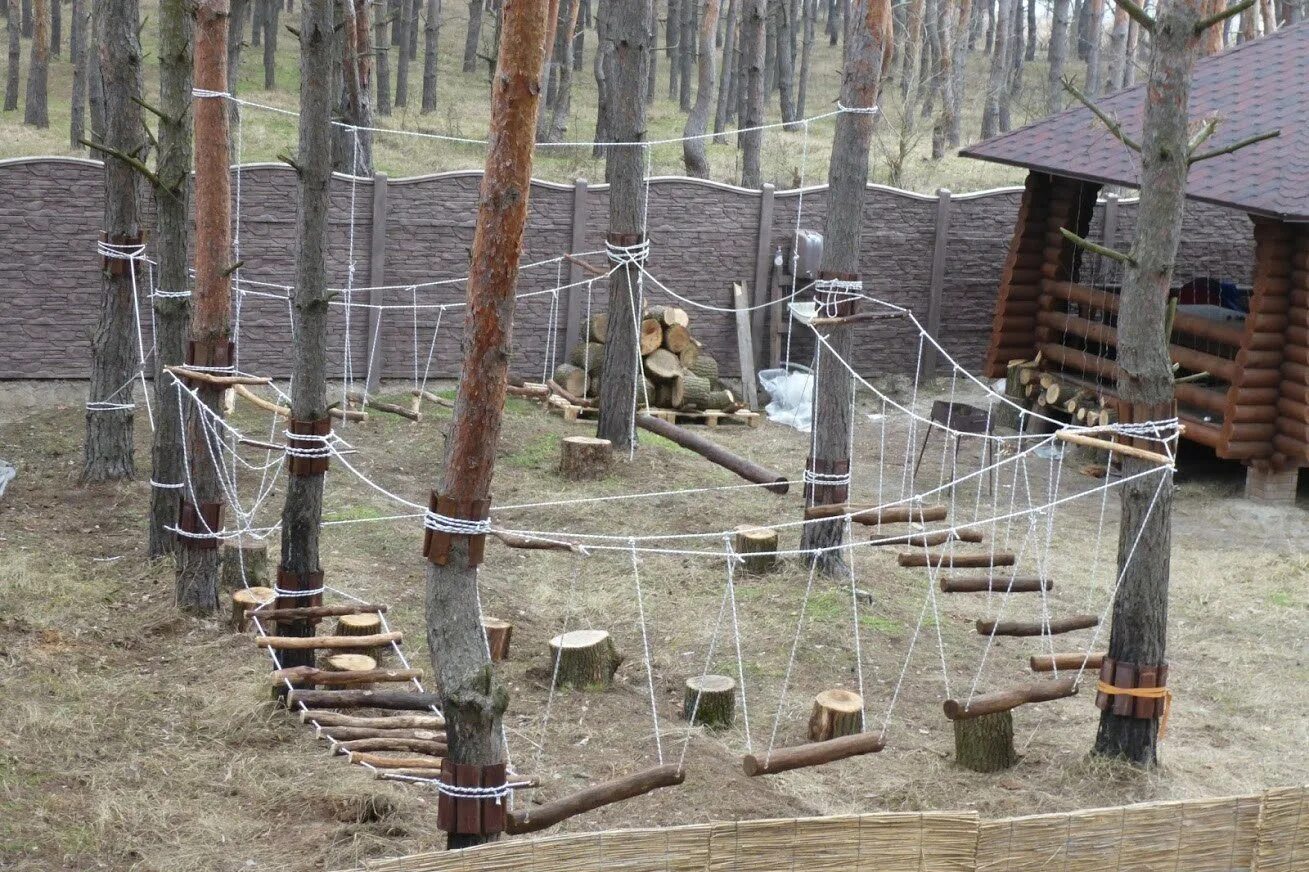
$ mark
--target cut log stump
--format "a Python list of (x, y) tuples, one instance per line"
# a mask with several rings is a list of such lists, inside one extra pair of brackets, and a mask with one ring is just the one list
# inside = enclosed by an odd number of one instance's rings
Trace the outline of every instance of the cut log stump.
[(588, 384), (588, 374), (582, 368), (570, 363), (565, 362), (558, 365), (555, 370), (553, 376), (554, 381), (575, 397), (582, 397), (586, 396)]
[(623, 659), (616, 649), (609, 632), (601, 630), (576, 630), (559, 635), (550, 640), (550, 666), (557, 687), (574, 687), (588, 689), (608, 689), (612, 684), (613, 676)]
[(732, 678), (722, 675), (709, 674), (686, 679), (683, 709), (683, 716), (692, 723), (714, 728), (730, 727), (734, 719), (734, 712), (736, 683)]
[(815, 699), (809, 723), (809, 737), (811, 741), (819, 742), (860, 733), (863, 728), (863, 698), (857, 693), (841, 689), (831, 689), (819, 693)]
[[(371, 656), (355, 653), (334, 653), (322, 658), (321, 667), (324, 671), (338, 673), (359, 673), (368, 672), (377, 669), (377, 661)], [(374, 685), (370, 682), (353, 683), (349, 685), (351, 689), (370, 689)]]
[(609, 473), (613, 463), (613, 449), (610, 440), (584, 436), (571, 436), (562, 438), (561, 447), (560, 471), (564, 478), (571, 480), (587, 480), (602, 479)]
[(243, 632), (248, 628), (247, 610), (262, 605), (270, 603), (277, 597), (271, 588), (261, 587), (242, 588), (233, 592), (231, 596), (233, 607), (231, 622), (232, 629), (236, 632)]
[(267, 587), (270, 579), (267, 546), (265, 541), (242, 537), (224, 543), (220, 560), (220, 584), (224, 591), (235, 591), (248, 587)]
[(778, 535), (777, 531), (769, 528), (745, 525), (737, 528), (733, 541), (733, 549), (743, 560), (742, 569), (749, 574), (761, 574), (769, 572), (777, 565)]
[[(383, 633), (380, 615), (372, 613), (340, 616), (336, 625), (335, 636), (371, 636)], [(347, 649), (347, 653), (354, 653), (367, 656), (380, 663), (386, 650), (386, 645), (376, 647), (362, 647), (354, 652)]]
[(486, 635), (491, 661), (496, 662), (506, 660), (508, 657), (513, 626), (510, 622), (486, 615), (481, 621)]
[(1017, 763), (1018, 756), (1014, 746), (1012, 711), (1004, 711), (973, 718), (954, 721), (956, 761), (960, 766), (974, 771), (986, 773), (1000, 771), (1011, 767)]

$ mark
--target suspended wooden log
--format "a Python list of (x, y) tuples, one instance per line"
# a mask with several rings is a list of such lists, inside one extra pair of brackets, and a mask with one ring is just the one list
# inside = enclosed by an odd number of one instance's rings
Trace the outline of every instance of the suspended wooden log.
[(611, 804), (643, 795), (659, 788), (679, 785), (685, 780), (685, 773), (678, 766), (670, 764), (649, 769), (589, 787), (554, 801), (507, 815), (506, 832), (511, 835), (520, 835), (545, 829), (571, 817)]
[(403, 634), (399, 632), (389, 632), (375, 635), (354, 637), (346, 636), (323, 636), (301, 637), (268, 636), (258, 637), (254, 640), (257, 646), (279, 650), (348, 649), (365, 649), (395, 642), (402, 642)]
[(875, 546), (909, 545), (923, 547), (937, 546), (956, 541), (975, 543), (980, 543), (984, 540), (981, 531), (967, 529), (908, 534), (889, 537), (883, 537), (873, 533), (870, 540)]
[[(231, 387), (236, 395), (246, 400), (260, 409), (277, 414), (284, 418), (290, 418), (290, 408), (269, 401), (259, 396), (244, 385), (237, 384)], [(366, 412), (341, 409), (333, 406), (328, 408), (328, 414), (334, 418), (351, 421), (368, 421), (368, 416)]]
[(305, 710), (300, 713), (300, 720), (304, 723), (314, 722), (322, 726), (332, 726), (389, 729), (442, 729), (446, 725), (443, 716), (434, 713), (381, 716), (359, 716), (319, 710)]
[(616, 649), (609, 633), (602, 630), (575, 630), (554, 637), (549, 643), (551, 672), (558, 687), (598, 688), (605, 689), (611, 687), (614, 674), (624, 658)]
[(396, 739), (420, 739), (445, 743), (447, 734), (443, 731), (416, 729), (384, 729), (357, 727), (320, 727), (321, 734), (338, 741), (344, 741), (373, 738)]
[(743, 758), (743, 771), (748, 776), (753, 777), (819, 765), (859, 755), (880, 752), (885, 745), (877, 735), (870, 733), (862, 733), (809, 744), (772, 750), (770, 755), (750, 754)]
[(534, 382), (526, 382), (520, 385), (506, 385), (506, 391), (508, 395), (526, 399), (545, 400), (551, 393), (546, 383)]
[(1061, 619), (1052, 619), (1046, 626), (1039, 622), (978, 620), (976, 624), (977, 634), (987, 636), (994, 635), (998, 636), (1027, 637), (1064, 633), (1093, 627), (1099, 624), (1099, 617), (1092, 615), (1079, 615)]
[(1052, 655), (1034, 655), (1030, 657), (1030, 669), (1035, 672), (1070, 671), (1082, 669), (1099, 669), (1106, 655), (1102, 652), (1088, 654), (1084, 653), (1059, 653)]
[(411, 390), (411, 396), (421, 400), (424, 400), (443, 407), (450, 408), (454, 408), (454, 401), (438, 395), (429, 391), (421, 389)]
[(865, 700), (857, 693), (842, 689), (831, 689), (820, 692), (815, 698), (808, 725), (808, 734), (811, 742), (824, 742), (837, 737), (853, 735), (862, 732), (864, 726), (863, 709)]
[(935, 567), (982, 568), (1012, 566), (1016, 563), (1016, 555), (1004, 552), (973, 554), (956, 554), (941, 552), (925, 552), (917, 551), (897, 555), (897, 562), (902, 567)]
[(238, 385), (269, 385), (274, 380), (270, 377), (264, 377), (241, 375), (224, 375), (191, 369), (181, 365), (170, 365), (163, 368), (180, 379), (192, 381), (199, 381), (218, 386), (227, 387)]
[(785, 477), (740, 456), (707, 439), (676, 425), (648, 415), (637, 415), (636, 424), (643, 429), (665, 438), (693, 451), (749, 481), (764, 485), (766, 490), (780, 494), (788, 493), (789, 484)]
[(608, 475), (613, 465), (613, 448), (611, 440), (584, 436), (569, 436), (563, 438), (560, 443), (561, 453), (559, 471), (565, 479), (576, 481), (602, 479)]
[(438, 767), (423, 767), (384, 769), (377, 769), (373, 776), (379, 780), (385, 780), (400, 781), (412, 778), (423, 778), (435, 781), (440, 779), (442, 768)]
[(373, 669), (365, 671), (336, 671), (308, 666), (297, 666), (285, 669), (277, 670), (270, 674), (273, 682), (279, 684), (286, 680), (296, 683), (330, 686), (345, 686), (370, 683), (387, 683), (406, 682), (417, 679), (421, 681), (423, 676), (422, 669)]
[(421, 413), (416, 412), (411, 409), (392, 403), (381, 401), (358, 390), (349, 390), (346, 394), (347, 399), (351, 402), (362, 406), (366, 408), (399, 416), (415, 422), (421, 421)]
[(950, 720), (968, 719), (1010, 710), (1021, 705), (1059, 699), (1075, 695), (1078, 689), (1075, 677), (1055, 680), (1034, 681), (1008, 690), (993, 693), (976, 695), (970, 701), (948, 700), (944, 703), (944, 712)]
[(264, 587), (239, 588), (231, 594), (233, 608), (231, 619), (232, 629), (236, 632), (244, 632), (248, 626), (248, 613), (259, 606), (264, 604), (271, 603), (277, 596), (271, 588)]
[(1058, 430), (1055, 435), (1062, 441), (1113, 452), (1152, 462), (1164, 466), (1172, 466), (1173, 460), (1169, 457), (1161, 453), (1131, 445), (1122, 444), (1082, 433), (1063, 430)]
[(353, 604), (304, 607), (296, 607), (280, 609), (259, 609), (250, 611), (248, 616), (258, 616), (261, 620), (278, 621), (289, 621), (369, 613), (383, 613), (389, 610), (386, 604), (352, 603)]
[(998, 592), (1037, 592), (1051, 590), (1054, 582), (1050, 579), (1034, 577), (1006, 577), (985, 576), (981, 577), (942, 577), (940, 581), (940, 589), (947, 593)]
[(490, 535), (503, 544), (512, 548), (530, 550), (562, 550), (580, 554), (580, 546), (576, 543), (560, 539), (529, 536), (506, 532), (493, 530)]
[[(341, 708), (367, 708), (424, 711), (440, 706), (440, 697), (437, 693), (376, 690), (295, 690), (288, 692), (288, 706), (302, 704), (306, 707)], [(340, 724), (345, 725), (365, 725), (361, 724)]]
[(340, 742), (335, 746), (339, 753), (351, 752), (398, 751), (423, 753), (443, 757), (448, 751), (447, 742), (426, 739), (408, 738), (363, 738)]
[(850, 514), (852, 522), (868, 525), (911, 522), (922, 523), (944, 521), (948, 513), (947, 507), (942, 505), (918, 506), (861, 507), (842, 503), (809, 507), (805, 509), (804, 516), (805, 520), (821, 520)]
[(715, 728), (727, 727), (733, 724), (736, 694), (736, 682), (728, 676), (708, 674), (686, 678), (683, 705), (683, 717), (695, 724)]
[(1006, 710), (970, 718), (958, 719), (953, 721), (957, 764), (970, 770), (985, 773), (1001, 771), (1015, 765), (1019, 758), (1014, 746), (1012, 711)]
[(490, 616), (483, 616), (482, 621), (483, 628), (486, 635), (491, 661), (496, 662), (506, 660), (508, 657), (513, 627), (512, 623)]
[(741, 568), (744, 572), (752, 574), (762, 574), (771, 571), (778, 563), (777, 551), (779, 539), (777, 531), (770, 528), (745, 525), (737, 528), (733, 537), (733, 551), (742, 558)]
[(435, 769), (439, 772), (443, 757), (425, 756), (384, 756), (378, 753), (361, 751), (350, 753), (350, 762), (362, 765), (369, 765), (377, 769)]

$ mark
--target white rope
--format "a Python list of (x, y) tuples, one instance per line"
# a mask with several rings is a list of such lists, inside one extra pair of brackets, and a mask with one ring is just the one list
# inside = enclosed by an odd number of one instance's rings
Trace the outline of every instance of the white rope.
[(631, 563), (636, 594), (645, 665), (647, 674), (650, 706), (658, 761), (662, 765), (664, 760), (657, 708), (650, 648), (644, 604), (644, 599), (640, 581), (639, 560), (634, 541), (631, 546)]
[(484, 535), (491, 532), (491, 523), (489, 519), (472, 520), (451, 517), (429, 510), (424, 514), (424, 526), (427, 530), (455, 535)]

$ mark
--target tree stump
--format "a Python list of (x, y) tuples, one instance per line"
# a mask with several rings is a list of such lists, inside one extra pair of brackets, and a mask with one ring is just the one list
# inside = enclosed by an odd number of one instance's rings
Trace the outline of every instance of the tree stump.
[(686, 678), (683, 708), (683, 716), (694, 724), (699, 724), (713, 728), (724, 728), (732, 725), (734, 718), (735, 694), (736, 682), (728, 676), (710, 674)]
[(511, 638), (513, 627), (510, 622), (489, 616), (485, 616), (481, 621), (486, 635), (491, 661), (502, 661), (508, 659)]
[[(334, 653), (323, 658), (319, 667), (326, 671), (337, 672), (367, 672), (378, 668), (377, 660), (367, 655), (352, 653)], [(374, 687), (373, 682), (348, 685), (352, 689), (366, 690)]]
[(613, 463), (613, 451), (610, 440), (584, 436), (570, 436), (562, 439), (561, 446), (560, 473), (569, 480), (591, 480), (604, 478), (609, 472)]
[(960, 766), (974, 771), (986, 773), (999, 771), (1012, 767), (1019, 759), (1014, 747), (1012, 711), (1003, 711), (954, 721), (956, 761)]
[(855, 692), (839, 689), (822, 691), (816, 696), (809, 722), (809, 737), (812, 742), (825, 741), (843, 736), (858, 734), (863, 730), (863, 698)]
[(550, 640), (549, 645), (551, 651), (550, 666), (557, 687), (575, 687), (589, 689), (608, 689), (612, 684), (613, 676), (624, 657), (618, 653), (608, 632), (601, 630), (576, 630), (559, 635)]
[(231, 625), (234, 632), (243, 632), (247, 629), (248, 621), (246, 614), (248, 609), (272, 602), (277, 597), (271, 588), (259, 586), (248, 588), (242, 588), (233, 592), (231, 596), (233, 607), (231, 619)]
[[(380, 614), (372, 613), (361, 613), (363, 614), (346, 615), (339, 617), (334, 634), (340, 636), (366, 636), (378, 634), (383, 632)], [(380, 663), (384, 656), (386, 649), (385, 645), (376, 647), (362, 647), (358, 649), (338, 649), (344, 652), (367, 656)]]
[(770, 528), (745, 525), (737, 528), (733, 541), (733, 549), (743, 559), (742, 570), (750, 574), (761, 574), (769, 572), (778, 564), (778, 532)]
[(243, 537), (223, 543), (220, 561), (220, 583), (223, 591), (236, 591), (248, 587), (267, 587), (270, 580), (267, 546), (266, 541)]

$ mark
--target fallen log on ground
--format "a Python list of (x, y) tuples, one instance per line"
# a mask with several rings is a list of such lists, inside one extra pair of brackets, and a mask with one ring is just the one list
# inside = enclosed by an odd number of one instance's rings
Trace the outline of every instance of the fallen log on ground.
[(736, 454), (705, 438), (676, 425), (648, 415), (637, 415), (636, 424), (643, 429), (665, 438), (683, 447), (693, 451), (749, 481), (764, 485), (767, 490), (779, 494), (786, 494), (790, 485), (785, 477)]

